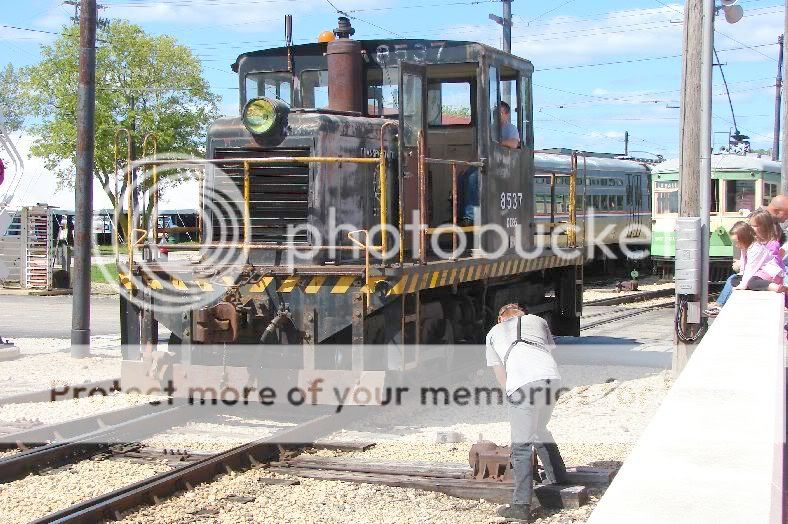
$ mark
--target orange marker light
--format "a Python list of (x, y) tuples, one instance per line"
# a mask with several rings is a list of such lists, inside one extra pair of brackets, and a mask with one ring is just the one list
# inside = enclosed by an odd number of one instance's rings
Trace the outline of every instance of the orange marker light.
[(319, 34), (318, 39), (318, 43), (327, 43), (332, 41), (335, 40), (335, 36), (332, 31), (324, 31)]

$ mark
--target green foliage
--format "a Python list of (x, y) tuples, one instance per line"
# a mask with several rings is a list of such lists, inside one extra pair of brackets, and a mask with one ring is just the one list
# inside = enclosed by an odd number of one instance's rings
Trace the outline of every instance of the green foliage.
[[(112, 21), (99, 31), (96, 57), (95, 176), (115, 206), (113, 141), (117, 128), (128, 128), (136, 138), (136, 156), (142, 156), (142, 135), (152, 132), (158, 137), (158, 152), (203, 156), (207, 127), (217, 116), (217, 96), (210, 92), (208, 83), (203, 79), (200, 62), (187, 47), (178, 44), (174, 38), (164, 35), (155, 36), (146, 34), (139, 26), (123, 21)], [(41, 122), (30, 129), (36, 138), (31, 153), (45, 159), (46, 166), (55, 172), (61, 185), (73, 186), (76, 145), (76, 115), (79, 47), (78, 30), (72, 27), (64, 29), (63, 34), (50, 45), (41, 47), (41, 62), (26, 69), (26, 89), (33, 113)], [(121, 161), (125, 160), (125, 142), (121, 139)]]
[(24, 122), (25, 107), (19, 70), (15, 69), (12, 64), (8, 64), (0, 72), (0, 112), (5, 122), (5, 127), (8, 132), (13, 132), (21, 129)]
[(467, 118), (471, 118), (471, 111), (470, 107), (445, 105), (442, 108), (442, 114), (451, 116)]

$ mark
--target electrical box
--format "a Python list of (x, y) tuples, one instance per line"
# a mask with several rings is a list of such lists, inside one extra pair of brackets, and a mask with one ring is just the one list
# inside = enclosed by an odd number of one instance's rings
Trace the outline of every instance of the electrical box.
[(675, 263), (675, 279), (676, 293), (686, 295), (700, 295), (701, 263), (701, 219), (697, 217), (679, 217), (676, 222)]

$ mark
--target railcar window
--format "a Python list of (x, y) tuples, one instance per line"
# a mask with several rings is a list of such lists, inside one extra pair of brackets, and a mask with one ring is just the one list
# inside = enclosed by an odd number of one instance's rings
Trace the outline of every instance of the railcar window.
[(616, 195), (616, 209), (619, 210), (623, 210), (624, 208), (624, 199), (623, 195)]
[(549, 196), (544, 194), (539, 194), (536, 198), (536, 214), (545, 214), (549, 212), (548, 208)]
[(328, 72), (325, 70), (306, 70), (301, 73), (301, 89), (302, 103), (303, 107), (320, 109), (328, 107)]
[(744, 210), (751, 211), (755, 209), (755, 181), (747, 180), (725, 180), (726, 192), (726, 212), (738, 212)]
[(654, 212), (657, 214), (678, 213), (679, 204), (678, 193), (679, 182), (674, 180), (666, 181), (654, 181), (655, 201), (655, 208)]
[(711, 191), (710, 200), (710, 212), (720, 213), (719, 187), (720, 179), (712, 179)]
[(778, 185), (774, 183), (764, 182), (763, 185), (763, 191), (762, 206), (768, 206), (772, 198), (778, 195)]
[(259, 72), (246, 74), (245, 82), (246, 98), (245, 102), (258, 97), (265, 97), (278, 99), (284, 101), (288, 104), (292, 104), (292, 77), (290, 73), (286, 72)]
[(470, 82), (450, 82), (430, 83), (428, 90), (428, 121), (430, 126), (470, 125), (472, 120), (471, 86)]
[(375, 116), (396, 117), (399, 113), (398, 102), (399, 104), (398, 85), (399, 72), (397, 67), (386, 67), (384, 68), (371, 68), (367, 70), (367, 108), (369, 116)]

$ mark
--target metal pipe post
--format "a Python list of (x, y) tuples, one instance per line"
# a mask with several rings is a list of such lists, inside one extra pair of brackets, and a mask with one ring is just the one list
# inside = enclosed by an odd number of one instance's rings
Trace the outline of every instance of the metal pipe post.
[(71, 356), (77, 358), (83, 358), (89, 354), (90, 334), (90, 293), (93, 175), (95, 138), (94, 134), (95, 114), (95, 76), (96, 54), (95, 46), (96, 38), (97, 11), (96, 0), (82, 0), (80, 15), (80, 37), (79, 76), (77, 106), (77, 131), (75, 204), (74, 267), (71, 340)]
[[(782, 133), (782, 145), (783, 157), (781, 183), (781, 193), (788, 196), (788, 162), (785, 161), (785, 154), (788, 149), (788, 129)], [(782, 120), (784, 123), (788, 123), (788, 95), (783, 99)], [(784, 19), (784, 35), (788, 35), (788, 0), (785, 0)], [(783, 54), (788, 56), (788, 38), (783, 38)], [(788, 67), (788, 61), (784, 61), (783, 66), (784, 67), (783, 78), (788, 78), (788, 73), (785, 72)], [(783, 127), (788, 128), (788, 124)]]
[(712, 137), (712, 90), (714, 59), (714, 34), (715, 0), (704, 0), (703, 6), (702, 69), (701, 78), (701, 111), (700, 144), (699, 214), (701, 221), (700, 251), (701, 255), (700, 294), (700, 307), (703, 312), (708, 306), (710, 213), (711, 169)]
[(779, 52), (778, 59), (778, 68), (775, 87), (775, 116), (772, 151), (772, 161), (778, 161), (780, 157), (780, 140), (781, 118), (781, 101), (783, 74), (784, 48), (784, 34), (778, 37)]

